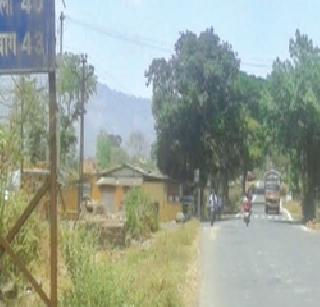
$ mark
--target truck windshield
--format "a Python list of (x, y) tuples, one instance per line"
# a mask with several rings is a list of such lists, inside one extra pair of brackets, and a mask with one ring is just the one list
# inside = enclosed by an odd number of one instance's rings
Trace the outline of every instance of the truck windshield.
[(280, 189), (280, 187), (278, 183), (276, 183), (270, 182), (272, 183), (267, 183), (265, 187), (266, 192), (268, 192), (279, 191)]

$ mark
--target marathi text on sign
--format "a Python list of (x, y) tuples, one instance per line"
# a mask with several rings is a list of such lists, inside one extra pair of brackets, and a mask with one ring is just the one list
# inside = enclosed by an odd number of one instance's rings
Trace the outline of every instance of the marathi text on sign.
[(0, 33), (0, 57), (16, 56), (16, 34), (14, 33)]

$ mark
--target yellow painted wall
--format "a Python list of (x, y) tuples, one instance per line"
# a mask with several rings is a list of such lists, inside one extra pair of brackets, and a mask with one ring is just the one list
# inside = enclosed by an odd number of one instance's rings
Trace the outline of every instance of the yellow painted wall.
[(178, 212), (182, 211), (182, 207), (180, 203), (174, 202), (168, 202), (167, 197), (167, 191), (166, 182), (144, 182), (142, 188), (143, 190), (149, 197), (153, 202), (158, 202), (160, 206), (159, 205), (160, 213), (160, 221), (164, 222), (168, 221), (175, 220), (177, 212)]
[(99, 203), (101, 200), (101, 191), (98, 186), (97, 183), (98, 177), (96, 175), (92, 175), (90, 179), (91, 189), (91, 199), (95, 202)]
[[(177, 202), (172, 202), (168, 201), (167, 196), (167, 182), (144, 182), (141, 188), (148, 196), (152, 202), (159, 203), (160, 221), (164, 222), (168, 221), (175, 220), (177, 212), (182, 212), (182, 207), (181, 203)], [(114, 200), (115, 204), (114, 210), (117, 212), (123, 210), (124, 203), (125, 199), (126, 191), (125, 187), (121, 186), (117, 186), (115, 192)], [(102, 201), (102, 194), (103, 186), (99, 188), (100, 187), (95, 186), (98, 192), (94, 192), (95, 188), (93, 184), (92, 189), (93, 198), (99, 203), (103, 202)]]
[(168, 221), (175, 220), (176, 216), (178, 212), (182, 212), (182, 204), (179, 202), (167, 202), (165, 207), (164, 214), (164, 220), (162, 221)]
[(156, 202), (159, 203), (159, 209), (160, 221), (163, 221), (164, 217), (165, 203), (165, 188), (162, 182), (144, 182), (142, 186), (142, 190), (146, 193), (152, 202)]
[(68, 217), (73, 217), (78, 214), (78, 207), (77, 209), (78, 203), (78, 189), (77, 184), (74, 183), (69, 185), (62, 188), (61, 187), (61, 192), (63, 200), (63, 203), (60, 197), (58, 199), (59, 203), (59, 207), (61, 211), (62, 214)]

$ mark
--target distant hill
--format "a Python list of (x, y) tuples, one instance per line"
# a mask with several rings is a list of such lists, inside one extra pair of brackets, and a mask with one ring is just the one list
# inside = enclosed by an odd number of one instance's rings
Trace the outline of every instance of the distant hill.
[(94, 157), (96, 152), (96, 139), (100, 129), (105, 129), (112, 134), (119, 134), (122, 138), (124, 143), (126, 142), (130, 133), (137, 131), (141, 131), (150, 145), (155, 139), (154, 120), (152, 114), (150, 99), (140, 98), (113, 90), (106, 85), (99, 83), (97, 87), (97, 94), (91, 98), (90, 103), (86, 106), (87, 112), (85, 118), (85, 157)]

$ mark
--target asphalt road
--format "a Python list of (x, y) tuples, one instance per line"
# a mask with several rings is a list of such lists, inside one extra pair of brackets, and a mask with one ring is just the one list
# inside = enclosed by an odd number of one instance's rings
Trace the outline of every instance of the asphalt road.
[(320, 307), (320, 234), (308, 231), (300, 225), (290, 221), (285, 214), (278, 216), (272, 215), (268, 216), (264, 214), (263, 205), (254, 204), (254, 213), (248, 229), (240, 217), (225, 221), (218, 222), (212, 227), (207, 223), (202, 223), (200, 253), (201, 268), (200, 307), (289, 307)]

